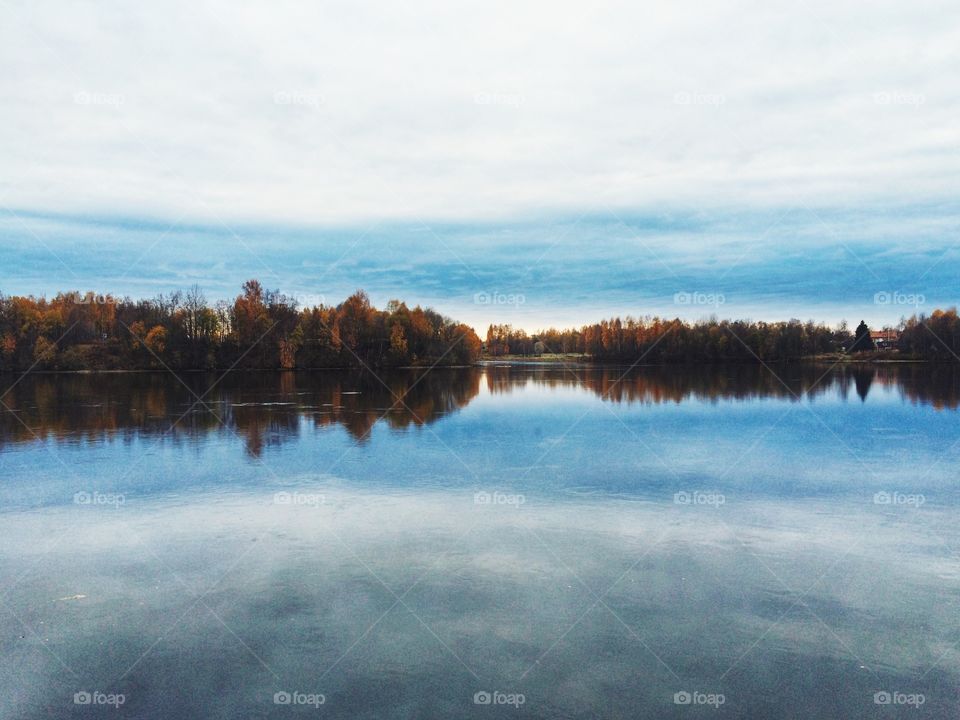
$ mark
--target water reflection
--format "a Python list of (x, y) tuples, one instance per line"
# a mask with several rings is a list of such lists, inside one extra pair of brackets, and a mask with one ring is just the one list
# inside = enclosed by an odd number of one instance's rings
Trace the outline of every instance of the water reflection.
[(10, 410), (0, 414), (0, 443), (32, 441), (41, 438), (90, 440), (164, 434), (174, 441), (210, 433), (235, 434), (243, 438), (248, 452), (258, 457), (265, 448), (297, 435), (303, 427), (343, 426), (358, 441), (364, 441), (375, 423), (382, 421), (395, 430), (430, 423), (467, 404), (479, 392), (481, 375), (474, 369), (463, 368), (440, 371), (397, 371), (378, 376), (363, 372), (296, 373), (292, 372), (234, 373), (226, 375), (115, 374), (27, 375), (2, 398)]
[(857, 393), (861, 400), (865, 402), (876, 373), (875, 369), (871, 367), (865, 368), (857, 368), (852, 370)]
[[(175, 378), (165, 374), (26, 376), (2, 399), (14, 412), (0, 412), (0, 718), (89, 717), (107, 709), (73, 705), (77, 691), (121, 692), (129, 699), (116, 717), (315, 717), (360, 718), (624, 717), (867, 718), (891, 709), (916, 717), (955, 717), (960, 677), (958, 431), (958, 392), (958, 373), (945, 366), (776, 366), (776, 375), (759, 366), (603, 368), (526, 366), (392, 372), (379, 379), (364, 373), (257, 373)], [(477, 691), (524, 692), (528, 702), (521, 710), (474, 705)], [(873, 700), (881, 690), (924, 694), (924, 707), (879, 708)], [(672, 698), (680, 691), (724, 693), (724, 708), (676, 706)], [(326, 694), (321, 711), (273, 704), (280, 691)], [(490, 502), (498, 493), (524, 502)], [(124, 502), (91, 502), (96, 493)]]
[(709, 401), (778, 398), (793, 400), (835, 394), (846, 399), (853, 385), (861, 400), (865, 400), (874, 381), (883, 387), (898, 390), (904, 398), (942, 408), (956, 409), (960, 403), (960, 375), (955, 364), (892, 364), (856, 365), (785, 364), (768, 366), (753, 364), (707, 365), (685, 367), (669, 366), (649, 366), (634, 368), (572, 366), (561, 368), (546, 366), (492, 366), (486, 369), (487, 388), (492, 392), (511, 392), (520, 382), (530, 382), (548, 387), (581, 386), (612, 402), (677, 403), (687, 400)]
[[(724, 693), (725, 708), (694, 708), (693, 717), (785, 718), (880, 718), (873, 694), (883, 690), (925, 694), (923, 708), (897, 708), (915, 718), (955, 718), (960, 661), (955, 603), (960, 595), (960, 574), (942, 544), (957, 541), (954, 513), (926, 511), (923, 523), (894, 521), (890, 512), (872, 505), (747, 502), (710, 513), (671, 505), (611, 500), (579, 503), (535, 502), (518, 509), (476, 506), (467, 490), (386, 494), (328, 487), (325, 503), (315, 507), (271, 504), (269, 493), (190, 497), (190, 502), (165, 502), (107, 513), (85, 513), (69, 508), (8, 517), (0, 567), (20, 580), (6, 601), (17, 617), (1, 616), (0, 715), (25, 718), (94, 716), (70, 701), (81, 688), (124, 693), (128, 701), (116, 717), (291, 717), (290, 708), (273, 704), (274, 693), (295, 690), (325, 694), (323, 718), (487, 718), (508, 716), (472, 702), (477, 691), (523, 692), (527, 700), (517, 717), (688, 717), (672, 700), (679, 690)], [(70, 541), (51, 554), (46, 547), (67, 529)], [(44, 634), (26, 633), (17, 618)]]
[(297, 435), (304, 429), (341, 425), (354, 439), (364, 442), (378, 421), (396, 430), (433, 423), (470, 403), (484, 389), (492, 395), (515, 392), (529, 386), (545, 389), (585, 389), (610, 402), (652, 404), (773, 398), (791, 401), (830, 395), (848, 399), (852, 391), (864, 403), (875, 386), (899, 393), (904, 400), (954, 410), (960, 405), (960, 375), (953, 366), (908, 364), (867, 366), (780, 365), (768, 368), (757, 365), (729, 365), (682, 368), (657, 366), (635, 368), (539, 365), (492, 365), (476, 368), (390, 371), (376, 376), (369, 372), (271, 373), (190, 374), (177, 377), (158, 373), (106, 374), (31, 374), (20, 379), (5, 377), (3, 385), (15, 385), (1, 398), (8, 408), (0, 408), (0, 445), (46, 439), (79, 441), (164, 435), (175, 442), (212, 433), (240, 436), (252, 457)]

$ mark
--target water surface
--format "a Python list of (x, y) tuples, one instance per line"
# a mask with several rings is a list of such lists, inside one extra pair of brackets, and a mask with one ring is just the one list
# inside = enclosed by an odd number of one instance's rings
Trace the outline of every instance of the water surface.
[[(0, 432), (0, 717), (250, 717), (427, 718), (520, 716), (541, 718), (712, 717), (771, 718), (952, 717), (960, 710), (960, 557), (957, 489), (960, 376), (949, 367), (736, 366), (701, 369), (490, 366), (480, 368), (386, 373), (321, 373), (36, 375), (3, 379)], [(124, 696), (121, 707), (75, 703), (75, 693)], [(483, 705), (486, 692), (519, 704)]]

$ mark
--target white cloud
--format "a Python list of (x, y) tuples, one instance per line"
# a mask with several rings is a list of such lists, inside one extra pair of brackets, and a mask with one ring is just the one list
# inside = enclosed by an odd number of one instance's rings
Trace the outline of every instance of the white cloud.
[(955, 4), (927, 0), (911, 3), (804, 2), (767, 4), (686, 2), (577, 4), (539, 3), (265, 3), (242, 7), (223, 2), (174, 2), (157, 5), (39, 2), (3, 6), (0, 32), (4, 111), (0, 116), (0, 203), (13, 209), (274, 223), (365, 223), (377, 219), (469, 219), (617, 209), (829, 205), (948, 200), (955, 189), (957, 131), (960, 10)]

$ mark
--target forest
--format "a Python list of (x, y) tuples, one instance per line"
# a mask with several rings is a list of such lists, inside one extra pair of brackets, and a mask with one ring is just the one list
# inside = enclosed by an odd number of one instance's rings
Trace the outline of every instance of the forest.
[[(864, 321), (852, 333), (844, 322), (837, 327), (796, 320), (773, 322), (711, 319), (690, 323), (679, 319), (616, 317), (576, 329), (551, 329), (532, 334), (508, 325), (489, 325), (484, 344), (470, 326), (452, 320), (429, 308), (410, 307), (392, 299), (382, 311), (374, 307), (361, 289), (336, 306), (299, 307), (295, 299), (265, 288), (256, 280), (248, 280), (235, 300), (209, 303), (199, 287), (146, 300), (119, 299), (91, 293), (63, 292), (52, 298), (0, 295), (0, 371), (148, 369), (198, 370), (221, 369), (286, 369), (470, 365), (482, 357), (529, 356), (558, 353), (600, 363), (648, 363), (779, 362), (844, 353), (876, 352)], [(882, 349), (885, 356), (934, 361), (960, 361), (960, 322), (955, 308), (907, 317), (892, 331), (896, 341)]]
[[(779, 362), (842, 353), (873, 353), (877, 349), (870, 337), (870, 328), (862, 321), (853, 333), (845, 322), (834, 328), (821, 323), (792, 320), (781, 322), (710, 320), (688, 323), (678, 319), (617, 317), (577, 329), (551, 329), (531, 335), (510, 325), (489, 325), (485, 345), (488, 355), (495, 357), (508, 355), (537, 356), (545, 353), (574, 354), (596, 362), (629, 363), (642, 359), (645, 363), (748, 362)], [(955, 308), (911, 316), (895, 328), (898, 340), (886, 353), (899, 358), (956, 362), (960, 359), (960, 322)]]
[(266, 290), (257, 280), (249, 280), (232, 302), (208, 303), (199, 287), (148, 300), (121, 299), (90, 293), (60, 293), (52, 299), (0, 295), (0, 371), (49, 370), (168, 369), (289, 369), (298, 368), (429, 365), (469, 365), (478, 359), (482, 343), (470, 326), (457, 323), (428, 308), (409, 308), (402, 301), (390, 301), (384, 311), (374, 308), (365, 292), (359, 290), (338, 305), (298, 308), (295, 301), (277, 291)]

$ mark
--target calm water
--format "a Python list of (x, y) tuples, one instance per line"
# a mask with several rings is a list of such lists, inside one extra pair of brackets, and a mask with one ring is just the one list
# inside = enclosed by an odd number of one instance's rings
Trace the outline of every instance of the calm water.
[(518, 717), (557, 718), (721, 717), (766, 718), (956, 717), (960, 711), (960, 375), (947, 368), (909, 367), (830, 371), (821, 367), (736, 367), (694, 371), (638, 368), (618, 382), (623, 370), (524, 366), (394, 373), (377, 378), (355, 373), (192, 375), (28, 375), (1, 399), (0, 429), (0, 717), (256, 718), (265, 717), (405, 718)]

